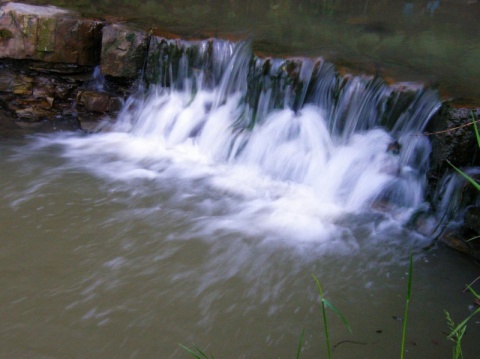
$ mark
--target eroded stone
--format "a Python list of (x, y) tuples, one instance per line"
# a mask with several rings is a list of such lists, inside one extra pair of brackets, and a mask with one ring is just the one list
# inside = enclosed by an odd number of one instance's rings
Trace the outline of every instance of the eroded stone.
[(0, 8), (0, 58), (25, 59), (32, 59), (53, 62), (71, 63), (82, 65), (97, 65), (99, 61), (99, 52), (103, 22), (92, 20), (81, 20), (76, 13), (51, 6), (47, 7), (13, 3), (8, 3)]
[(117, 77), (132, 78), (137, 78), (143, 66), (147, 51), (148, 43), (148, 36), (145, 32), (132, 30), (122, 25), (114, 24), (103, 28), (101, 59), (101, 72), (105, 75)]

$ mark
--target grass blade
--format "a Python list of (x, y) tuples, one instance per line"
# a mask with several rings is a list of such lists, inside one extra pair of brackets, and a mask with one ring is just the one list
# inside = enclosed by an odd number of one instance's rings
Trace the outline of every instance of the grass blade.
[(447, 338), (450, 339), (463, 329), (462, 328), (466, 326), (467, 322), (474, 316), (479, 313), (480, 313), (480, 307), (479, 307), (464, 320), (453, 329)]
[(316, 276), (312, 274), (317, 286), (318, 292), (320, 296), (321, 300), (323, 318), (325, 331), (326, 343), (327, 343), (328, 357), (330, 359), (331, 357), (331, 350), (329, 336), (327, 319), (326, 314), (326, 306), (333, 310), (336, 315), (339, 316), (342, 321), (351, 334), (352, 332), (350, 326), (347, 321), (343, 314), (330, 302), (324, 297), (322, 289), (320, 284)]
[(470, 238), (464, 242), (469, 242), (474, 240), (480, 238), (480, 234), (479, 236), (477, 236)]
[(404, 358), (405, 348), (406, 335), (407, 325), (408, 315), (409, 305), (411, 297), (411, 291), (413, 276), (413, 256), (411, 253), (410, 256), (409, 271), (408, 278), (407, 291), (406, 304), (404, 317), (403, 324), (402, 338), (401, 349), (401, 354), (400, 358), (402, 359)]
[(341, 319), (345, 326), (346, 326), (350, 333), (352, 333), (352, 331), (346, 319), (340, 311), (332, 304), (327, 299), (323, 298), (323, 300), (327, 306), (331, 308)]
[(480, 295), (477, 293), (475, 291), (470, 285), (467, 285), (467, 287), (472, 294), (473, 294), (476, 299), (480, 299)]
[(303, 346), (304, 334), (305, 330), (302, 330), (301, 336), (300, 337), (299, 344), (297, 350), (296, 359), (300, 359), (301, 350)]
[(196, 359), (214, 359), (213, 355), (209, 358), (201, 349), (194, 345), (193, 347), (194, 347), (197, 352), (196, 352), (189, 348), (181, 344), (179, 344), (182, 348), (194, 356)]
[(325, 307), (325, 303), (322, 289), (320, 284), (318, 280), (315, 275), (312, 274), (313, 277), (316, 283), (319, 294), (321, 298), (321, 302), (323, 319), (324, 323), (325, 335), (327, 347), (328, 358), (331, 359), (332, 355), (331, 354), (331, 350), (330, 343), (329, 339), (328, 326)]
[(472, 110), (471, 114), (474, 126), (475, 136), (476, 134), (477, 143), (480, 149), (480, 136), (478, 128), (477, 121), (473, 112)]
[(476, 189), (480, 191), (480, 184), (475, 181), (475, 180), (459, 169), (455, 166), (449, 161), (447, 159), (447, 163), (451, 166), (460, 174), (472, 184)]

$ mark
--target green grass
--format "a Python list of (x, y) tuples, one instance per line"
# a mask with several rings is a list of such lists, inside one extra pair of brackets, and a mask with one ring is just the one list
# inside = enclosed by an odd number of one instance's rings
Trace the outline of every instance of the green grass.
[[(452, 167), (461, 175), (466, 179), (479, 191), (480, 191), (480, 184), (468, 175), (455, 166), (449, 161), (447, 159), (447, 163)], [(474, 116), (473, 112), (471, 112), (472, 120), (473, 125), (477, 141), (477, 144), (480, 149), (480, 134), (478, 128), (477, 121)]]
[(214, 359), (214, 357), (211, 353), (209, 357), (207, 354), (206, 354), (199, 348), (197, 346), (193, 345), (194, 350), (187, 347), (181, 344), (179, 344), (181, 347), (191, 354), (197, 359)]
[(409, 305), (411, 297), (411, 290), (413, 278), (413, 256), (411, 253), (410, 258), (409, 266), (408, 279), (407, 290), (406, 303), (404, 316), (403, 321), (402, 339), (401, 346), (401, 351), (400, 358), (403, 359), (404, 357), (405, 349), (406, 337), (407, 327), (408, 315)]
[[(463, 354), (461, 344), (462, 339), (465, 333), (467, 328), (467, 324), (473, 316), (477, 315), (480, 311), (480, 307), (479, 307), (460, 323), (456, 326), (450, 315), (447, 311), (445, 311), (447, 322), (450, 328), (450, 332), (447, 339), (455, 343), (453, 350), (453, 359), (463, 359)], [(480, 300), (480, 295), (474, 291), (472, 287), (468, 286), (467, 287), (477, 300)]]
[(301, 350), (303, 346), (304, 334), (305, 331), (303, 329), (300, 337), (299, 344), (297, 350), (296, 359), (300, 359)]
[[(446, 318), (450, 331), (447, 339), (454, 343), (453, 353), (452, 357), (455, 359), (463, 359), (463, 355), (461, 343), (464, 335), (467, 329), (467, 325), (471, 318), (480, 313), (480, 306), (460, 323), (456, 325), (449, 313), (445, 311)], [(342, 321), (351, 334), (352, 332), (351, 327), (342, 313), (329, 301), (325, 297), (318, 278), (314, 275), (312, 275), (315, 281), (319, 295), (321, 299), (322, 314), (325, 332), (325, 337), (327, 348), (327, 355), (328, 359), (332, 359), (332, 352), (331, 348), (327, 316), (327, 307), (331, 309)], [(405, 311), (403, 319), (403, 325), (401, 347), (400, 359), (403, 359), (405, 355), (405, 347), (406, 341), (409, 306), (412, 294), (413, 272), (413, 254), (410, 254), (408, 277), (406, 300)], [(179, 345), (197, 359), (215, 359), (212, 354), (208, 355), (198, 347), (193, 344), (193, 349), (187, 347), (179, 343)], [(300, 359), (301, 351), (303, 346), (305, 330), (303, 330), (300, 336), (299, 342), (296, 353), (296, 359)], [(480, 295), (474, 291), (474, 290), (470, 285), (466, 286), (476, 299), (480, 301)]]
[(329, 334), (328, 329), (328, 325), (326, 311), (326, 306), (333, 310), (335, 314), (340, 317), (342, 321), (349, 331), (352, 333), (350, 326), (345, 318), (341, 312), (330, 302), (325, 298), (319, 281), (315, 275), (312, 275), (316, 283), (319, 295), (320, 295), (321, 301), (322, 310), (325, 333), (325, 336), (327, 347), (328, 358), (331, 359), (332, 357)]

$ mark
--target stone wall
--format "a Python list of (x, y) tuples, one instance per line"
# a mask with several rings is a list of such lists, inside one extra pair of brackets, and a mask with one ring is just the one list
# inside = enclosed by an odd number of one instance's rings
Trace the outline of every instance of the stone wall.
[(149, 36), (145, 32), (132, 30), (117, 24), (109, 25), (102, 21), (83, 19), (74, 12), (54, 7), (44, 7), (13, 3), (7, 3), (0, 8), (0, 108), (3, 120), (0, 124), (0, 135), (29, 132), (82, 129), (91, 130), (102, 120), (115, 117), (125, 97), (129, 95), (132, 85), (139, 77), (146, 56)]

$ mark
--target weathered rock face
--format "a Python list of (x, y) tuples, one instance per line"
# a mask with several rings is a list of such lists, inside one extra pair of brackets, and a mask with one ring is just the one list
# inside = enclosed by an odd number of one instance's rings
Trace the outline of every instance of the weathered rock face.
[(92, 130), (106, 116), (115, 117), (121, 106), (122, 99), (128, 95), (128, 88), (123, 87), (121, 83), (108, 81), (104, 83), (105, 91), (95, 90), (91, 84), (95, 84), (94, 73), (94, 68), (86, 66), (56, 64), (34, 61), (19, 61), (0, 59), (0, 109), (4, 109), (4, 117), (10, 119), (0, 123), (0, 127), (20, 128), (30, 132), (83, 129)]
[[(105, 24), (101, 21), (81, 19), (76, 13), (54, 7), (35, 6), (15, 3), (7, 3), (0, 8), (0, 109), (4, 110), (4, 118), (11, 117), (9, 121), (2, 121), (2, 126), (12, 129), (22, 129), (30, 131), (45, 131), (86, 128), (91, 129), (105, 116), (114, 117), (120, 107), (121, 99), (128, 94), (130, 83), (112, 78), (105, 85), (105, 90), (101, 91), (93, 86), (94, 78), (94, 67), (100, 65), (102, 38), (102, 30)], [(114, 47), (116, 51), (107, 51), (104, 63), (112, 66), (116, 71), (111, 70), (108, 75), (120, 77), (136, 77), (147, 50), (147, 37), (144, 33), (132, 31), (111, 25), (114, 32), (106, 30), (106, 34), (119, 38)]]
[(101, 34), (103, 23), (99, 21), (79, 19), (75, 13), (54, 7), (44, 7), (13, 3), (8, 3), (0, 8), (0, 58), (43, 60), (42, 61), (94, 66), (99, 62)]
[(476, 143), (475, 131), (471, 125), (472, 121), (472, 113), (476, 119), (480, 117), (480, 109), (453, 108), (445, 104), (431, 122), (429, 129), (433, 133), (431, 136), (432, 149), (431, 158), (431, 168), (429, 172), (429, 180), (433, 185), (444, 174), (447, 169), (451, 169), (447, 161), (449, 161), (457, 167), (480, 165), (480, 152)]
[(132, 30), (122, 25), (115, 24), (103, 28), (101, 59), (101, 70), (104, 75), (127, 78), (137, 78), (144, 65), (147, 52), (149, 36), (144, 32)]

